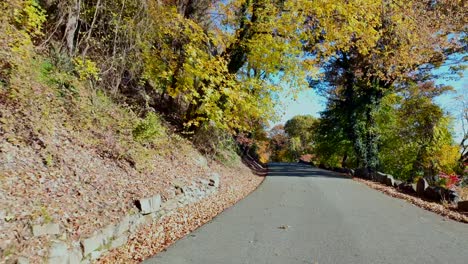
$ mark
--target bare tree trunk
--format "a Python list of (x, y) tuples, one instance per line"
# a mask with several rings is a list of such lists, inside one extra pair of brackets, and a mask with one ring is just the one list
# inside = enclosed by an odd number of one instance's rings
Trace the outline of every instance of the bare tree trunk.
[(75, 46), (75, 39), (76, 31), (78, 27), (78, 24), (80, 13), (81, 0), (73, 0), (73, 3), (70, 5), (68, 14), (68, 18), (67, 22), (64, 36), (66, 43), (66, 45), (69, 55), (73, 55), (74, 54)]
[(345, 168), (347, 163), (348, 157), (347, 153), (345, 153), (342, 159), (341, 164), (342, 168)]

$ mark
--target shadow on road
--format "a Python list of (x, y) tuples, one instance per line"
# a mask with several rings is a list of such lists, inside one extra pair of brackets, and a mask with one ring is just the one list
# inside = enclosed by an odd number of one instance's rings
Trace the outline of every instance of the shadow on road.
[(324, 170), (304, 164), (292, 163), (268, 163), (268, 172), (267, 177), (279, 177), (277, 176), (285, 177), (306, 177), (327, 178), (333, 178), (350, 179), (349, 177), (342, 175), (338, 173)]

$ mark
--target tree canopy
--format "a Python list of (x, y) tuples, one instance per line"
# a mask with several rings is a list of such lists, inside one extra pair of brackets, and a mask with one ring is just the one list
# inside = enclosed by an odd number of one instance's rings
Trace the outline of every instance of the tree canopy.
[[(276, 145), (289, 145), (288, 155), (295, 158), (306, 153), (320, 150), (322, 161), (360, 166), (372, 170), (386, 166), (386, 140), (409, 142), (417, 160), (408, 172), (415, 175), (431, 168), (441, 169), (446, 165), (430, 160), (429, 156), (451, 145), (448, 116), (433, 102), (433, 97), (448, 89), (432, 84), (433, 79), (442, 78), (432, 70), (446, 64), (454, 74), (464, 70), (463, 60), (467, 50), (467, 3), (461, 0), (377, 0), (341, 1), (318, 0), (231, 0), (227, 1), (207, 0), (196, 1), (170, 0), (86, 0), (13, 0), (1, 3), (0, 83), (7, 87), (13, 72), (41, 56), (62, 71), (59, 80), (63, 87), (72, 87), (66, 75), (76, 76), (93, 90), (103, 91), (141, 116), (158, 113), (177, 131), (190, 136), (216, 129), (231, 135), (254, 135), (253, 131), (265, 130), (268, 123), (278, 115), (274, 109), (281, 93), (294, 93), (311, 87), (320, 90), (327, 99), (327, 105), (319, 120), (307, 116), (292, 118), (272, 139)], [(393, 121), (388, 124), (382, 121), (382, 115)], [(73, 91), (68, 94), (73, 98), (77, 93)], [(466, 152), (459, 160), (466, 161)]]

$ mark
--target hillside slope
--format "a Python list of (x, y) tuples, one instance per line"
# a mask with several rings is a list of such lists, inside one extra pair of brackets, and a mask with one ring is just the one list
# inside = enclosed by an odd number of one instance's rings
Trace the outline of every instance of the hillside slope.
[[(51, 58), (36, 54), (27, 43), (20, 47), (26, 53), (20, 56), (10, 49), (10, 62), (2, 72), (0, 86), (0, 244), (1, 263), (14, 263), (28, 259), (31, 264), (45, 262), (49, 254), (48, 248), (53, 242), (61, 241), (72, 247), (104, 227), (119, 222), (124, 216), (134, 214), (138, 211), (134, 204), (136, 200), (160, 194), (163, 203), (172, 199), (179, 194), (178, 187), (188, 185), (197, 186), (207, 181), (212, 173), (220, 174), (220, 189), (208, 199), (218, 201), (215, 207), (205, 206), (202, 212), (189, 216), (201, 224), (254, 189), (261, 181), (229, 149), (224, 163), (202, 156), (189, 141), (172, 132), (162, 119), (152, 112), (138, 113), (126, 105), (118, 104), (110, 97), (90, 83), (64, 71), (50, 62)], [(51, 226), (58, 224), (59, 230), (52, 230), (51, 234), (39, 235), (32, 228)], [(172, 237), (171, 241), (180, 236), (180, 232), (157, 221), (151, 224), (162, 225)]]
[[(121, 110), (117, 105), (108, 106), (109, 112), (100, 113), (109, 119), (104, 125), (100, 117), (87, 120), (93, 123), (88, 129), (77, 130), (74, 114), (60, 107), (54, 109), (52, 106), (56, 99), (51, 96), (48, 103), (40, 99), (23, 101), (13, 100), (3, 93), (1, 114), (2, 118), (2, 132), (0, 136), (0, 181), (1, 211), (0, 227), (2, 262), (14, 262), (19, 256), (28, 257), (33, 264), (47, 257), (46, 249), (52, 240), (59, 239), (71, 244), (110, 224), (116, 223), (127, 214), (137, 210), (134, 204), (135, 200), (160, 194), (163, 202), (172, 199), (177, 193), (175, 181), (179, 184), (199, 184), (213, 172), (220, 173), (222, 190), (213, 199), (222, 201), (218, 205), (222, 209), (252, 190), (260, 183), (261, 179), (255, 175), (239, 161), (229, 167), (212, 160), (208, 161), (194, 149), (191, 143), (174, 134), (163, 133), (151, 144), (145, 145), (132, 140), (129, 130), (116, 131), (118, 118), (112, 120), (112, 115)], [(34, 236), (31, 229), (34, 225), (43, 225), (49, 223), (58, 223), (60, 227), (59, 235)], [(217, 213), (220, 208), (212, 208), (215, 212), (209, 212), (203, 217), (205, 221)], [(48, 116), (42, 112), (46, 109), (53, 109), (54, 113)], [(35, 89), (50, 89), (44, 86), (36, 86)], [(47, 130), (43, 131), (42, 126), (47, 126)]]

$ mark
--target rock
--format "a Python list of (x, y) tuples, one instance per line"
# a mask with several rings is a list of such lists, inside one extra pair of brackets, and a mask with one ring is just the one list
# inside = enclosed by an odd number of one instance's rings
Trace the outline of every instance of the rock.
[(129, 231), (130, 227), (130, 216), (126, 216), (116, 225), (115, 230), (114, 236), (119, 236)]
[(374, 175), (372, 180), (376, 182), (380, 182), (381, 175), (377, 174)]
[(77, 248), (76, 248), (69, 251), (69, 255), (68, 264), (78, 264), (82, 263), (82, 252)]
[(165, 210), (161, 210), (156, 213), (152, 214), (152, 220), (153, 218), (152, 222), (159, 222), (157, 221), (161, 220), (162, 217), (166, 216), (168, 212), (164, 211)]
[(47, 263), (52, 264), (56, 264), (54, 263), (60, 264), (64, 263), (71, 264), (81, 264), (82, 262), (82, 255), (81, 250), (80, 248), (68, 249), (68, 247), (66, 243), (60, 241), (58, 242), (54, 242), (51, 246), (49, 250), (49, 253)]
[(103, 246), (109, 242), (106, 238), (102, 233), (97, 233), (99, 234), (90, 237), (81, 241), (81, 243), (83, 251), (83, 255), (86, 256), (91, 253)]
[(387, 176), (388, 177), (386, 174), (382, 174), (384, 175), (380, 176), (379, 181), (381, 184), (386, 184), (387, 180)]
[(120, 247), (126, 244), (128, 240), (128, 237), (126, 236), (121, 236), (119, 237), (118, 237), (111, 241), (111, 243), (110, 248), (113, 249)]
[(369, 178), (369, 172), (367, 168), (359, 168), (355, 170), (355, 176), (360, 178), (367, 179)]
[(161, 205), (161, 197), (159, 194), (149, 198), (144, 198), (136, 201), (135, 203), (138, 209), (140, 210), (141, 214), (149, 214), (155, 212), (159, 210)]
[(172, 185), (176, 188), (182, 188), (186, 185), (185, 184), (182, 180), (178, 179), (174, 179), (172, 182)]
[(372, 180), (376, 182), (383, 183), (385, 183), (386, 179), (386, 175), (380, 172), (377, 172), (372, 174)]
[(55, 257), (50, 257), (48, 258), (46, 263), (49, 264), (59, 264), (68, 263), (68, 256), (59, 256)]
[(208, 186), (210, 182), (211, 181), (209, 181), (205, 179), (199, 179), (199, 182), (204, 185)]
[(134, 232), (141, 226), (149, 223), (153, 221), (153, 216), (157, 215), (160, 212), (159, 210), (158, 213), (154, 213), (145, 215), (141, 215), (140, 217), (136, 218), (134, 222), (131, 224), (130, 228), (130, 232)]
[(68, 254), (68, 247), (66, 243), (61, 241), (59, 242), (53, 242), (49, 250), (49, 257), (63, 256), (67, 256)]
[(458, 210), (465, 212), (468, 212), (468, 201), (459, 201), (458, 204)]
[(68, 247), (66, 243), (59, 241), (61, 242), (53, 242), (49, 249), (49, 251), (47, 263), (52, 264), (57, 264), (66, 263), (68, 262), (69, 256)]
[(455, 191), (436, 186), (429, 186), (424, 192), (424, 196), (429, 199), (440, 202), (441, 201), (445, 201), (451, 203), (456, 203), (460, 200), (458, 193)]
[(116, 230), (116, 226), (112, 225), (108, 225), (100, 231), (106, 241), (110, 241), (114, 236), (114, 234)]
[(192, 196), (186, 198), (188, 199), (183, 203), (186, 204), (190, 204), (195, 203), (198, 199), (196, 197)]
[(385, 174), (380, 172), (376, 172), (375, 175), (374, 180), (377, 182), (381, 182), (379, 183), (385, 182), (385, 178), (386, 176)]
[(153, 218), (158, 218), (162, 210), (160, 210), (156, 213), (155, 213), (144, 215), (137, 214), (129, 216), (130, 220), (130, 228), (129, 226), (130, 233), (134, 233), (141, 225), (147, 224), (153, 221)]
[[(460, 200), (460, 198), (457, 192), (453, 190), (447, 189), (440, 187), (430, 187), (426, 190), (433, 189), (427, 192), (427, 198), (432, 199), (439, 201), (445, 201), (450, 203), (455, 204)], [(432, 193), (434, 192), (432, 190), (436, 191), (436, 194)]]
[(16, 263), (17, 264), (28, 264), (30, 263), (28, 259), (29, 258), (23, 257), (18, 257)]
[(429, 199), (432, 200), (437, 201), (441, 201), (443, 198), (443, 189), (439, 187), (433, 186), (428, 186), (424, 191), (424, 196)]
[(60, 233), (60, 231), (59, 224), (55, 223), (48, 223), (50, 224), (40, 225), (33, 225), (32, 228), (33, 235), (37, 237), (39, 236), (48, 235), (56, 235)]
[(394, 186), (395, 179), (394, 179), (392, 175), (386, 175), (386, 180), (385, 184), (388, 186)]
[(95, 260), (99, 259), (102, 255), (103, 253), (107, 252), (107, 250), (103, 250), (101, 251), (95, 251), (91, 252), (90, 257), (91, 260)]
[(404, 182), (402, 183), (398, 186), (399, 188), (400, 189), (406, 192), (411, 193), (415, 193), (416, 191), (416, 184), (412, 184)]
[(220, 179), (220, 175), (217, 173), (211, 173), (210, 177), (210, 181), (209, 185), (214, 187), (217, 188), (219, 187)]
[(130, 233), (134, 233), (139, 226), (140, 222), (140, 218), (144, 217), (143, 216), (139, 214), (133, 214), (135, 215), (130, 215), (128, 216), (130, 221), (129, 220), (130, 225), (130, 229), (129, 227)]
[(178, 200), (176, 199), (172, 199), (167, 201), (163, 204), (162, 208), (165, 210), (170, 211), (176, 209), (178, 206)]
[(395, 188), (399, 188), (399, 187), (402, 183), (403, 182), (399, 180), (395, 180), (393, 185)]
[(460, 201), (460, 197), (458, 193), (456, 191), (452, 190), (446, 190), (445, 199), (449, 202), (454, 204), (459, 202)]
[(208, 167), (208, 163), (206, 158), (204, 156), (200, 155), (196, 155), (195, 159), (194, 160), (197, 165), (206, 168), (204, 167)]
[(175, 194), (177, 195), (185, 193), (186, 191), (185, 183), (182, 180), (178, 179), (174, 179), (172, 182), (172, 184), (175, 188)]
[(419, 196), (423, 196), (424, 195), (424, 191), (429, 187), (429, 185), (425, 178), (420, 178), (417, 183), (416, 187), (416, 191)]

